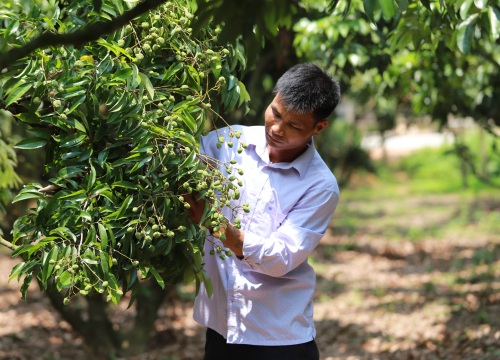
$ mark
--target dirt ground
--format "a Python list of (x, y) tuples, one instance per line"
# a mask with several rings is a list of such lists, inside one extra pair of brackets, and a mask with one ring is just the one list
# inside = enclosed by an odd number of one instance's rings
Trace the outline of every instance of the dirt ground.
[[(414, 239), (402, 236), (396, 241), (380, 233), (380, 227), (403, 227), (416, 222), (422, 227), (437, 227), (456, 211), (455, 199), (432, 197), (434, 206), (442, 206), (441, 216), (423, 213), (417, 218), (408, 218), (399, 210), (379, 207), (370, 213), (361, 213), (362, 203), (349, 202), (350, 209), (343, 209), (350, 217), (356, 209), (358, 217), (364, 215), (365, 225), (352, 230), (343, 226), (331, 228), (311, 260), (318, 274), (315, 308), (315, 317), (318, 334), (317, 340), (322, 360), (350, 359), (500, 359), (500, 234), (498, 225), (500, 206), (500, 200), (496, 200), (490, 210), (492, 226), (480, 228), (475, 221), (457, 231)], [(94, 359), (79, 336), (51, 307), (48, 301), (33, 284), (26, 302), (21, 300), (17, 281), (6, 282), (10, 271), (17, 261), (0, 251), (0, 359), (5, 360), (67, 360)], [(154, 335), (147, 353), (129, 360), (200, 360), (203, 352), (204, 330), (192, 320), (192, 300), (179, 298), (174, 304), (170, 302), (161, 308)], [(407, 199), (413, 207), (428, 204), (430, 199)], [(127, 313), (123, 312), (123, 321), (127, 321)], [(393, 223), (382, 223), (388, 217)]]

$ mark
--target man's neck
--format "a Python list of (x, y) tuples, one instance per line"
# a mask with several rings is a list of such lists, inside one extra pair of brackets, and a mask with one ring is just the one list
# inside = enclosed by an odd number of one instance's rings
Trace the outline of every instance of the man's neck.
[(273, 163), (290, 163), (292, 162), (302, 154), (306, 151), (309, 146), (309, 144), (302, 149), (298, 150), (289, 150), (279, 151), (272, 148), (268, 145), (267, 144), (267, 149), (269, 157), (270, 162)]

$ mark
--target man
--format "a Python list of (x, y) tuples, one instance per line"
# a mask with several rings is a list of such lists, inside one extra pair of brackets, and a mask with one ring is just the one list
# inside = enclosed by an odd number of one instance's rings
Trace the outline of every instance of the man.
[[(203, 285), (195, 301), (194, 319), (208, 328), (204, 359), (259, 360), (319, 360), (319, 353), (314, 340), (316, 334), (313, 319), (313, 294), (315, 286), (315, 273), (306, 260), (325, 233), (339, 199), (339, 189), (335, 178), (313, 146), (313, 138), (328, 125), (327, 118), (339, 102), (340, 92), (338, 83), (316, 65), (300, 64), (289, 69), (278, 81), (274, 90), (275, 97), (265, 112), (265, 126), (247, 127), (235, 126), (214, 131), (201, 139), (201, 152), (217, 160), (222, 172), (231, 159), (236, 160), (235, 167), (244, 171), (240, 198), (220, 210), (227, 220), (227, 225), (208, 235), (205, 244), (205, 268), (213, 283), (213, 294), (209, 297)], [(240, 154), (235, 147), (217, 145), (221, 136), (234, 141), (230, 134), (241, 130), (240, 141), (248, 145)], [(200, 222), (205, 204), (188, 196), (190, 206), (189, 215), (193, 221)], [(210, 250), (219, 247), (229, 248), (234, 255), (226, 258), (208, 254)], [(241, 212), (235, 215), (231, 208), (248, 202), (249, 213)]]

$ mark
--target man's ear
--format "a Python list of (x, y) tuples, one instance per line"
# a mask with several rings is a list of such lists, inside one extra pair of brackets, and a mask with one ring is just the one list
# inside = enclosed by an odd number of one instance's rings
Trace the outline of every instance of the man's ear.
[(325, 120), (318, 121), (315, 126), (315, 128), (313, 134), (314, 135), (316, 135), (322, 131), (328, 124), (328, 120), (324, 119)]

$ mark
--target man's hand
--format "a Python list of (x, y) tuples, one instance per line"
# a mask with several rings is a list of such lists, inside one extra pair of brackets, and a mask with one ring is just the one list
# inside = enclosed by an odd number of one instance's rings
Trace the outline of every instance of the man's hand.
[(205, 199), (201, 198), (198, 198), (198, 193), (194, 192), (191, 194), (187, 194), (183, 195), (185, 201), (189, 204), (189, 208), (185, 210), (187, 210), (187, 214), (191, 220), (195, 223), (200, 224), (201, 220), (202, 220), (205, 209)]
[[(233, 251), (236, 256), (241, 259), (243, 255), (242, 251), (244, 239), (244, 234), (243, 230), (238, 229), (228, 222), (224, 232), (225, 238), (223, 241), (226, 246)], [(189, 209), (186, 209), (189, 217), (194, 223), (200, 224), (205, 211), (205, 199), (198, 199), (198, 193), (194, 192), (191, 194), (187, 194), (183, 195), (185, 200), (189, 205)], [(221, 233), (213, 233), (211, 227), (204, 224), (201, 224), (209, 229), (212, 235), (219, 238)]]

